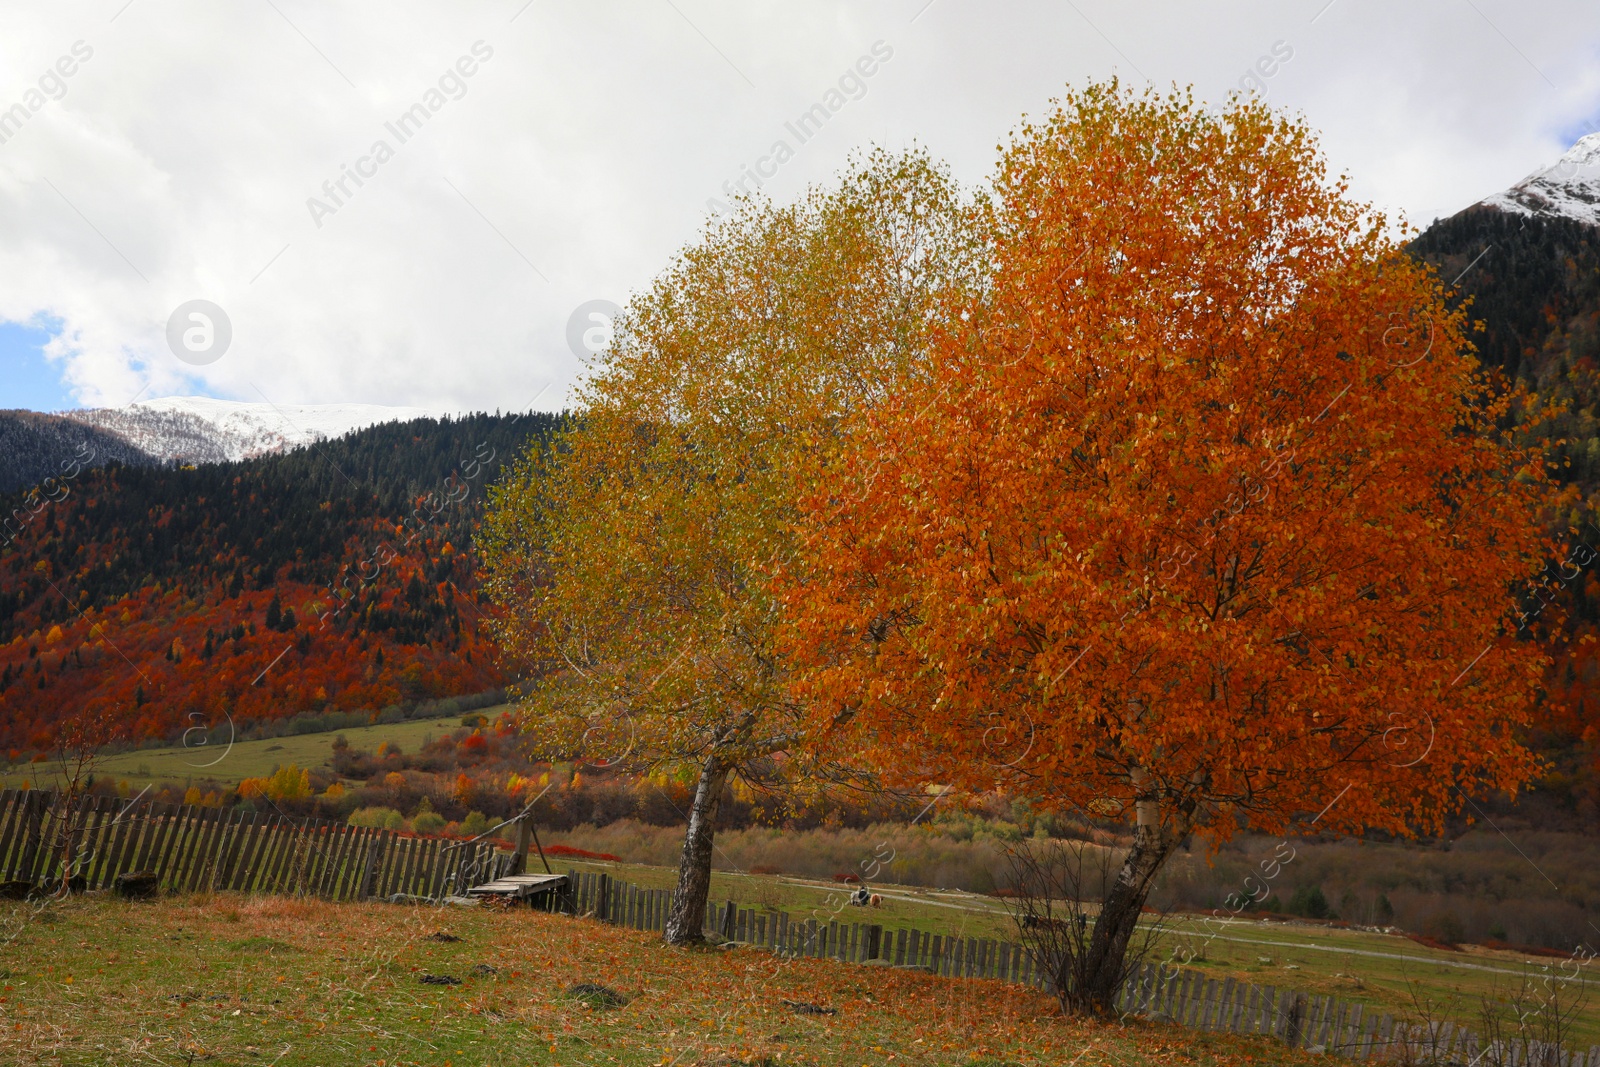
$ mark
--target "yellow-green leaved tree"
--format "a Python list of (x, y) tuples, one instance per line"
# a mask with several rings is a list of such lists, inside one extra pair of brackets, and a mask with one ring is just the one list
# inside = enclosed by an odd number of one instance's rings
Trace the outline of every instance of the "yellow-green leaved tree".
[(937, 306), (957, 306), (947, 291), (971, 282), (969, 218), (952, 183), (923, 156), (876, 153), (851, 168), (835, 189), (812, 191), (791, 207), (750, 200), (706, 230), (618, 319), (614, 342), (589, 370), (571, 428), (522, 458), (493, 490), (482, 539), (488, 591), (502, 611), (500, 644), (538, 680), (525, 703), (525, 725), (547, 752), (657, 766), (693, 767), (696, 777), (679, 876), (666, 936), (674, 944), (701, 938), (718, 805), (729, 776), (794, 768), (806, 715), (790, 696), (791, 668), (773, 640), (778, 619), (769, 576), (794, 553), (797, 501), (826, 477), (825, 458), (862, 403), (920, 357)]

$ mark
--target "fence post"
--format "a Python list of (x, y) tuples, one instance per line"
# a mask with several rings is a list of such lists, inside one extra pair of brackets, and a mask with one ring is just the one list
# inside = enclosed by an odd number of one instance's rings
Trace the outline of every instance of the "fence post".
[(724, 909), (720, 933), (725, 940), (730, 941), (734, 939), (737, 910), (735, 902), (729, 899)]
[(1290, 993), (1284, 997), (1288, 1002), (1284, 1012), (1283, 1041), (1291, 1047), (1300, 1047), (1303, 1037), (1302, 1030), (1306, 1009), (1306, 995), (1302, 993)]
[[(578, 883), (579, 875), (575, 868), (569, 867), (566, 873), (566, 883), (557, 895), (558, 907), (562, 914), (577, 915), (579, 904)], [(521, 858), (525, 861), (525, 853)]]
[(381, 837), (379, 833), (374, 833), (366, 842), (362, 864), (362, 871), (356, 893), (356, 900), (365, 900), (371, 897), (373, 890), (373, 883), (377, 873), (375, 867), (376, 853), (381, 842)]
[(45, 804), (45, 796), (42, 791), (33, 790), (26, 793), (24, 814), (26, 836), (16, 870), (16, 878), (31, 882), (35, 879), (33, 873), (36, 858), (40, 848)]
[(525, 814), (516, 821), (515, 849), (508, 873), (512, 875), (518, 875), (525, 874), (528, 851), (531, 838), (531, 814)]

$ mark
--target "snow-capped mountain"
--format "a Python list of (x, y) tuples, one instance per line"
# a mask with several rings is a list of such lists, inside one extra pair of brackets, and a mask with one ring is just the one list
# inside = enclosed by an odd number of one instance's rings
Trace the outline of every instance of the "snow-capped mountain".
[(1543, 217), (1560, 217), (1600, 226), (1600, 132), (1581, 137), (1554, 165), (1536, 171), (1509, 189), (1487, 198), (1480, 203), (1511, 213)]
[(192, 463), (232, 461), (288, 450), (375, 424), (438, 416), (442, 413), (421, 408), (355, 404), (283, 405), (229, 401), (200, 397), (171, 397), (135, 403), (125, 407), (62, 412), (63, 416), (110, 432), (158, 460)]

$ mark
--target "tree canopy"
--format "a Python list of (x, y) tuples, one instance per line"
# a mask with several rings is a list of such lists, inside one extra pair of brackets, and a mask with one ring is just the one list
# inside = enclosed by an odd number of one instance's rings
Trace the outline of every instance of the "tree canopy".
[(1490, 387), (1435, 274), (1401, 253), (1396, 228), (1328, 176), (1309, 129), (1245, 99), (1213, 113), (1183, 95), (1134, 95), (1112, 84), (1090, 86), (1016, 133), (998, 168), (986, 240), (992, 276), (936, 318), (925, 364), (872, 405), (833, 458), (833, 479), (807, 498), (810, 538), (783, 591), (790, 652), (812, 663), (802, 687), (816, 730), (914, 779), (1021, 792), (1045, 803), (1133, 821), (1134, 845), (1103, 906), (1094, 941), (1108, 991), (1154, 872), (1190, 833), (1223, 838), (1245, 823), (1260, 831), (1436, 828), (1467, 791), (1515, 790), (1534, 769), (1515, 737), (1548, 657), (1518, 635), (1516, 590), (1553, 548), (1540, 533), (1546, 483), (1539, 451), (1518, 449), (1498, 427), (1509, 401)]
[(852, 168), (835, 190), (815, 190), (786, 208), (752, 200), (710, 227), (620, 316), (613, 343), (592, 368), (580, 394), (581, 414), (569, 431), (530, 453), (495, 492), (483, 539), (490, 592), (505, 611), (501, 642), (541, 677), (527, 701), (528, 725), (545, 743), (596, 759), (628, 758), (693, 770), (698, 779), (669, 939), (698, 939), (711, 857), (711, 820), (728, 775), (771, 778), (777, 754), (798, 752), (807, 717), (792, 694), (790, 662), (775, 642), (778, 607), (769, 588), (774, 567), (794, 554), (798, 498), (816, 484), (828, 442), (892, 372), (922, 350), (936, 302), (969, 277), (964, 209), (948, 178), (923, 156), (877, 153)]

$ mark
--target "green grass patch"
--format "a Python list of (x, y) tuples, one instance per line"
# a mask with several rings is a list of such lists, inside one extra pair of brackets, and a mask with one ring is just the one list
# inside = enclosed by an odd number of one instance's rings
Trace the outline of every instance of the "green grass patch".
[[(237, 741), (230, 746), (173, 747), (144, 749), (103, 757), (93, 768), (97, 776), (124, 780), (136, 788), (152, 783), (181, 783), (210, 780), (229, 786), (245, 778), (269, 776), (276, 767), (291, 764), (306, 769), (331, 767), (332, 743), (341, 733), (354, 748), (372, 750), (386, 742), (413, 753), (429, 741), (460, 728), (460, 713), (446, 717), (367, 726), (329, 732)], [(0, 779), (4, 786), (16, 788), (26, 781), (34, 788), (51, 788), (59, 782), (55, 767), (49, 763), (6, 765)], [(503, 708), (497, 707), (474, 712), (493, 719)]]
[(296, 947), (278, 939), (267, 937), (252, 937), (225, 943), (225, 947), (235, 952), (261, 952), (265, 953), (280, 952), (294, 952), (299, 951)]

